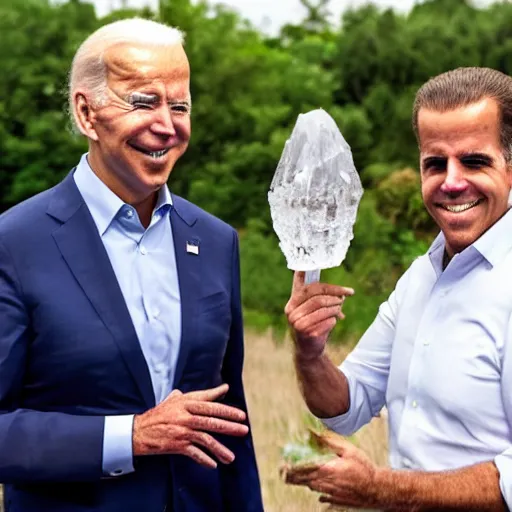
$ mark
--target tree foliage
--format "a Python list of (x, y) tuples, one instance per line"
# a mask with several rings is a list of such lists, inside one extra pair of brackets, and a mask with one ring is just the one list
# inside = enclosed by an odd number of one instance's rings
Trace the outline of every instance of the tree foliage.
[(301, 24), (284, 26), (277, 37), (264, 36), (229, 8), (188, 0), (160, 0), (159, 12), (120, 9), (99, 20), (91, 4), (76, 0), (0, 0), (0, 211), (58, 182), (74, 166), (86, 148), (86, 142), (70, 132), (66, 104), (66, 82), (71, 60), (81, 41), (98, 27), (110, 21), (135, 15), (156, 19), (181, 28), (186, 34), (186, 49), (192, 67), (193, 133), (189, 150), (172, 173), (170, 188), (235, 226), (241, 233), (243, 292), (247, 311), (262, 312), (279, 324), (292, 280), (272, 229), (267, 200), (268, 188), (285, 142), (299, 113), (322, 107), (334, 117), (350, 145), (366, 191), (359, 210), (354, 239), (343, 267), (325, 272), (326, 279), (354, 286), (359, 293), (345, 305), (348, 318), (339, 328), (340, 335), (356, 336), (365, 329), (398, 277), (416, 256), (425, 250), (436, 231), (422, 205), (417, 167), (417, 145), (409, 122), (415, 90), (430, 77), (459, 66), (486, 66), (512, 73), (512, 3), (499, 2), (487, 8), (476, 8), (467, 0), (428, 0), (417, 4), (407, 15), (369, 5), (344, 11), (339, 28), (329, 24), (329, 0), (299, 0), (308, 13)]

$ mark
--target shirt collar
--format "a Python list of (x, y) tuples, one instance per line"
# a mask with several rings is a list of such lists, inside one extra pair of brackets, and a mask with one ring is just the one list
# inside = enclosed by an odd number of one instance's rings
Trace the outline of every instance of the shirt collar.
[[(74, 179), (78, 189), (84, 200), (102, 237), (122, 207), (126, 205), (113, 191), (108, 188), (94, 172), (88, 163), (87, 153), (82, 156), (74, 174)], [(164, 185), (159, 192), (154, 212), (162, 210), (162, 213), (167, 210), (172, 206), (172, 197), (167, 185)]]
[(500, 219), (478, 239), (473, 244), (476, 250), (493, 266), (497, 265), (510, 250), (512, 247), (512, 210), (509, 209), (501, 219)]
[[(475, 250), (489, 262), (493, 266), (497, 265), (510, 250), (512, 247), (512, 209), (509, 209), (501, 219), (500, 219), (471, 245), (465, 249), (462, 253)], [(429, 257), (434, 268), (439, 275), (442, 271), (442, 264), (445, 246), (445, 238), (442, 231), (434, 240), (428, 252)]]

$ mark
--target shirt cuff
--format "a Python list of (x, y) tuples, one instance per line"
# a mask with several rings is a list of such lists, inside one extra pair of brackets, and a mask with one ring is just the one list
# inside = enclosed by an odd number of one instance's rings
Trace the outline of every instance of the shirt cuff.
[(359, 381), (358, 378), (351, 373), (348, 367), (347, 360), (339, 368), (344, 374), (348, 382), (350, 404), (348, 410), (344, 414), (330, 418), (320, 418), (324, 425), (330, 429), (344, 436), (349, 436), (353, 434), (363, 426), (370, 422), (375, 415), (374, 411), (378, 411), (382, 408), (381, 399), (381, 394), (369, 385), (366, 385)]
[(500, 490), (509, 510), (512, 510), (512, 448), (510, 448), (495, 457), (494, 462), (499, 472), (500, 478), (499, 477)]
[(350, 435), (357, 429), (353, 419), (353, 414), (351, 414), (354, 408), (355, 397), (353, 395), (355, 384), (351, 376), (346, 372), (344, 372), (346, 378), (348, 382), (350, 405), (348, 410), (344, 414), (329, 418), (319, 418), (326, 427), (333, 431), (345, 436)]
[(133, 443), (132, 439), (134, 415), (125, 415), (121, 416), (109, 416), (105, 417), (105, 424), (103, 442), (103, 459), (102, 469), (105, 476), (117, 477), (134, 471), (133, 462)]

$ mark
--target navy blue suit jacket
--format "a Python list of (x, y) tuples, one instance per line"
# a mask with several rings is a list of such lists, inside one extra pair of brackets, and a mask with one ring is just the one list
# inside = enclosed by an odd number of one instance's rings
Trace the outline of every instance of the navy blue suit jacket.
[[(135, 472), (122, 477), (106, 479), (102, 473), (102, 454), (104, 415), (139, 414), (156, 405), (149, 372), (123, 297), (97, 229), (70, 173), (61, 184), (24, 202), (0, 216), (0, 481), (5, 483), (6, 512), (142, 512), (263, 511), (252, 437), (220, 439), (236, 454), (236, 461), (230, 465), (219, 464), (217, 470), (206, 469), (183, 455), (135, 457)], [(174, 386), (183, 392), (211, 388), (227, 381), (231, 388), (224, 402), (246, 410), (242, 381), (243, 346), (237, 234), (231, 227), (175, 195), (171, 217), (182, 306), (182, 337)], [(186, 251), (187, 241), (199, 244), (198, 256)]]

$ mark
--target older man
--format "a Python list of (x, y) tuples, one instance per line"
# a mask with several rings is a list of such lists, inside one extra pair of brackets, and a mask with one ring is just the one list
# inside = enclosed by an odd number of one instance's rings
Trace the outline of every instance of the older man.
[(242, 380), (243, 345), (237, 234), (232, 228), (170, 192), (166, 184), (174, 165), (187, 149), (190, 133), (189, 65), (182, 44), (182, 34), (177, 30), (148, 20), (132, 19), (106, 25), (90, 36), (77, 51), (70, 74), (69, 106), (78, 129), (89, 140), (89, 151), (63, 182), (0, 216), (0, 481), (4, 483), (7, 512), (52, 512), (262, 511), (262, 505), (255, 456), (248, 427)]
[(512, 506), (512, 293), (512, 213), (507, 205), (512, 181), (512, 78), (490, 69), (461, 68), (431, 79), (417, 93), (412, 121), (419, 141), (423, 203), (441, 230), (427, 254), (417, 259), (399, 281), (394, 292), (380, 308), (378, 316), (345, 362), (337, 369), (324, 352), (328, 334), (340, 316), (342, 299), (354, 291), (342, 287), (318, 283), (305, 286), (303, 274), (295, 275), (292, 296), (285, 309), (295, 335), (295, 361), (305, 398), (311, 410), (333, 429), (347, 436), (371, 420), (386, 404), (389, 414), (389, 442), (391, 469), (376, 468), (355, 446), (343, 441), (328, 441), (339, 457), (330, 462), (290, 474), (290, 482), (309, 486), (325, 494), (322, 500), (348, 506), (395, 510), (503, 511)]

